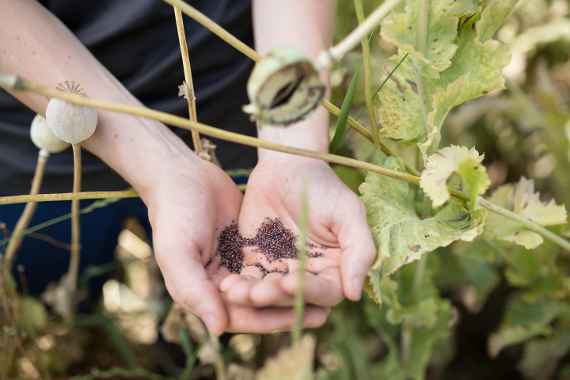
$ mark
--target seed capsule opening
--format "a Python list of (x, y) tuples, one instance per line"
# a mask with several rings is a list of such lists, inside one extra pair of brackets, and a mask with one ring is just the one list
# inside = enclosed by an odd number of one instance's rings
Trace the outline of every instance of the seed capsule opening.
[(311, 61), (306, 58), (301, 52), (293, 49), (276, 49), (267, 54), (255, 67), (248, 82), (248, 95), (251, 103), (244, 107), (244, 111), (251, 114), (253, 118), (265, 124), (270, 124), (276, 126), (286, 126), (304, 119), (316, 108), (324, 96), (325, 92), (325, 86), (321, 80), (317, 71)]

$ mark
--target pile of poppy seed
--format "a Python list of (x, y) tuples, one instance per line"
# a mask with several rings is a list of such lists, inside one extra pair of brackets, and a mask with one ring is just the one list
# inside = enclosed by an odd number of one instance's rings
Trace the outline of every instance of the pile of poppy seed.
[[(266, 218), (256, 231), (256, 235), (252, 238), (246, 238), (240, 234), (237, 224), (233, 223), (225, 228), (221, 233), (219, 237), (217, 253), (220, 257), (222, 266), (226, 267), (231, 273), (240, 273), (244, 265), (244, 257), (243, 248), (248, 247), (255, 247), (257, 251), (265, 255), (269, 262), (284, 259), (297, 259), (296, 236), (292, 231), (286, 228), (279, 218)], [(255, 264), (264, 274), (270, 273), (260, 264)], [(310, 254), (311, 257), (316, 257), (321, 255), (319, 252)]]

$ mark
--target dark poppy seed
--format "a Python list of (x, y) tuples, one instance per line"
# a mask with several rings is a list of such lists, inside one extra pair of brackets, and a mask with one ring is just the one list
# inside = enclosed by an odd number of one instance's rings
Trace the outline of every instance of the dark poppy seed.
[[(254, 238), (246, 238), (241, 235), (235, 222), (228, 226), (221, 232), (218, 243), (217, 253), (220, 257), (222, 266), (226, 267), (231, 273), (240, 273), (244, 265), (244, 254), (242, 250), (245, 247), (255, 247), (258, 252), (263, 253), (269, 262), (273, 262), (282, 259), (297, 259), (296, 236), (291, 230), (287, 229), (283, 223), (277, 218), (266, 218), (257, 230)], [(289, 270), (269, 270), (264, 268), (262, 264), (258, 263), (254, 265), (261, 270), (264, 276), (270, 273), (280, 273), (287, 274)], [(312, 250), (316, 248), (325, 248), (309, 243), (308, 246), (309, 249), (308, 256), (312, 258), (319, 257), (324, 253)]]
[(273, 219), (267, 218), (258, 229), (255, 237), (253, 240), (254, 245), (258, 247), (259, 251), (263, 253), (270, 262), (280, 259), (297, 259), (296, 237), (292, 231), (286, 228), (282, 222), (277, 218)]
[(239, 232), (237, 223), (235, 222), (223, 229), (219, 237), (217, 253), (220, 257), (221, 265), (227, 268), (231, 273), (240, 273), (242, 269), (244, 256), (242, 249), (244, 245), (244, 240)]

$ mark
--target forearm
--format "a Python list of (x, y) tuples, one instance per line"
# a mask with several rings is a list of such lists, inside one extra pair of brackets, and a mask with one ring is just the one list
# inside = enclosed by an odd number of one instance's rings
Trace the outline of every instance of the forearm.
[[(81, 85), (89, 97), (135, 105), (140, 104), (91, 54), (71, 32), (56, 18), (35, 1), (25, 0), (1, 0), (0, 27), (0, 71), (17, 74), (54, 87), (65, 81), (73, 81)], [(195, 157), (187, 146), (174, 134), (162, 124), (122, 114), (100, 111), (97, 132), (82, 145), (98, 156), (120, 174), (141, 193), (145, 193), (153, 180), (151, 173), (161, 173), (166, 162), (174, 166), (180, 162), (193, 161)], [(36, 112), (44, 114), (48, 100), (43, 97), (26, 93), (14, 93), (16, 97)]]
[[(263, 54), (274, 48), (287, 47), (293, 47), (302, 51), (311, 59), (315, 60), (320, 52), (328, 48), (332, 41), (335, 7), (335, 0), (308, 1), (300, 0), (283, 1), (279, 0), (254, 0), (254, 24), (256, 49)], [(262, 126), (259, 131), (259, 136), (264, 139), (297, 147), (318, 150), (323, 152), (327, 151), (329, 142), (328, 115), (324, 109), (320, 108), (305, 120), (288, 127)], [(268, 157), (279, 157), (283, 154), (263, 150), (259, 150), (260, 159)], [(328, 74), (323, 74), (323, 80), (328, 83)]]

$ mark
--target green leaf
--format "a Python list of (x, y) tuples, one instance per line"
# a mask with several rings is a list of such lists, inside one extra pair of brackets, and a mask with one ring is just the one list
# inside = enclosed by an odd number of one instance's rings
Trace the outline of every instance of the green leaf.
[(562, 304), (556, 301), (544, 299), (533, 301), (528, 301), (519, 296), (512, 299), (507, 306), (506, 313), (499, 329), (491, 335), (488, 344), (489, 352), (492, 357), (496, 357), (500, 351), (506, 347), (517, 344), (538, 336), (545, 336), (550, 334), (552, 330), (550, 324), (563, 310)]
[(481, 42), (485, 42), (493, 37), (497, 31), (503, 24), (507, 18), (512, 12), (518, 0), (489, 0), (482, 12), (481, 16), (481, 20), (477, 25), (477, 33)]
[(425, 37), (427, 41), (425, 56), (416, 50), (417, 29), (420, 6), (420, 0), (408, 0), (403, 11), (391, 13), (386, 19), (383, 25), (382, 36), (388, 41), (399, 47), (402, 51), (407, 52), (428, 65), (436, 74), (448, 68), (457, 49), (456, 40), (459, 19), (466, 14), (475, 12), (476, 8), (472, 1), (443, 0), (429, 1), (428, 20), (428, 27), (429, 35)]
[[(366, 180), (360, 187), (362, 198), (367, 210), (369, 223), (378, 248), (378, 257), (373, 266), (373, 270), (380, 270), (385, 276), (394, 272), (404, 265), (419, 259), (425, 254), (438, 248), (446, 246), (457, 240), (471, 241), (481, 232), (485, 214), (482, 210), (470, 212), (457, 201), (451, 201), (444, 207), (430, 217), (423, 218), (416, 212), (416, 194), (418, 188), (402, 181), (372, 173), (368, 173)], [(403, 164), (396, 158), (379, 156), (379, 164), (392, 170), (403, 171)]]
[[(470, 22), (463, 24), (458, 40), (458, 48), (450, 68), (442, 73), (436, 86), (432, 91), (431, 111), (428, 116), (426, 138), (420, 145), (420, 148), (425, 155), (438, 147), (441, 139), (440, 131), (449, 112), (455, 107), (465, 102), (504, 88), (504, 79), (501, 71), (510, 61), (510, 52), (508, 47), (493, 40), (480, 42)], [(484, 21), (483, 17), (479, 23)]]
[(410, 0), (404, 11), (394, 13), (388, 18), (382, 35), (398, 47), (398, 54), (391, 58), (392, 62), (397, 62), (406, 52), (410, 55), (376, 98), (379, 104), (378, 112), (383, 137), (398, 140), (417, 143), (424, 157), (436, 150), (440, 143), (442, 126), (449, 112), (456, 106), (494, 91), (504, 88), (504, 82), (501, 71), (510, 61), (510, 50), (496, 40), (488, 39), (482, 42), (477, 34), (475, 22), (482, 24), (481, 28), (489, 31), (496, 21), (494, 12), (487, 11), (477, 17), (478, 6), (472, 1), (451, 2), (446, 0), (431, 2), (427, 58), (414, 50), (417, 12), (417, 0)]
[(550, 378), (557, 366), (560, 359), (566, 355), (570, 350), (570, 330), (566, 328), (557, 332), (553, 335), (544, 339), (539, 339), (528, 342), (525, 346), (524, 350), (523, 357), (520, 363), (519, 368), (525, 375), (528, 379)]
[(417, 85), (413, 77), (400, 72), (402, 70), (411, 65), (410, 60), (403, 61), (405, 54), (400, 57), (391, 58), (394, 63), (397, 59), (400, 66), (399, 72), (393, 72), (389, 80), (386, 81), (382, 90), (377, 96), (379, 120), (382, 127), (380, 131), (383, 137), (399, 140), (408, 141), (419, 139), (424, 133), (423, 127), (425, 124), (425, 111), (423, 101), (419, 95)]
[(438, 282), (443, 280), (446, 288), (462, 288), (461, 295), (461, 300), (469, 311), (474, 312), (478, 312), (485, 302), (490, 294), (500, 282), (500, 278), (495, 260), (495, 255), (489, 246), (487, 242), (481, 239), (477, 239), (473, 242), (457, 242), (452, 248), (452, 252), (446, 257), (442, 257), (442, 269), (438, 276)]
[[(549, 226), (567, 223), (567, 218), (566, 208), (562, 205), (558, 205), (553, 201), (543, 203), (540, 199), (540, 194), (534, 191), (534, 182), (523, 177), (516, 185), (509, 184), (499, 187), (492, 195), (489, 200), (494, 203), (518, 214), (534, 222), (544, 226)], [(507, 241), (520, 245), (528, 249), (532, 249), (538, 246), (543, 242), (543, 238), (538, 234), (525, 228), (525, 226), (516, 221), (511, 220), (499, 215), (491, 214), (488, 218), (484, 236), (488, 239)]]
[(337, 120), (334, 136), (333, 137), (329, 149), (331, 153), (335, 153), (339, 151), (343, 143), (347, 125), (350, 110), (353, 102), (355, 89), (358, 83), (360, 72), (360, 65), (356, 70), (352, 78), (348, 88), (342, 104), (340, 113)]
[(434, 207), (438, 207), (442, 205), (450, 199), (450, 194), (448, 188), (448, 182), (453, 174), (457, 174), (461, 181), (460, 190), (466, 193), (469, 197), (471, 209), (475, 208), (477, 197), (485, 192), (491, 183), (484, 167), (481, 163), (484, 157), (477, 152), (474, 148), (470, 149), (458, 146), (451, 146), (441, 149), (436, 153), (428, 157), (425, 168), (421, 175), (421, 187), (427, 195), (431, 198)]
[[(368, 304), (367, 315), (381, 333), (383, 340), (388, 348), (388, 353), (378, 368), (378, 373), (369, 378), (409, 379), (423, 379), (436, 345), (443, 344), (450, 336), (450, 329), (453, 319), (453, 311), (449, 302), (441, 298), (433, 282), (433, 273), (429, 260), (421, 263), (415, 263), (405, 267), (397, 273), (390, 277), (386, 276), (381, 279), (381, 289), (380, 294), (382, 301), (379, 312), (374, 304)], [(421, 265), (425, 265), (423, 274), (419, 274)], [(400, 347), (395, 343), (401, 341)], [(378, 275), (372, 272), (371, 276)]]

